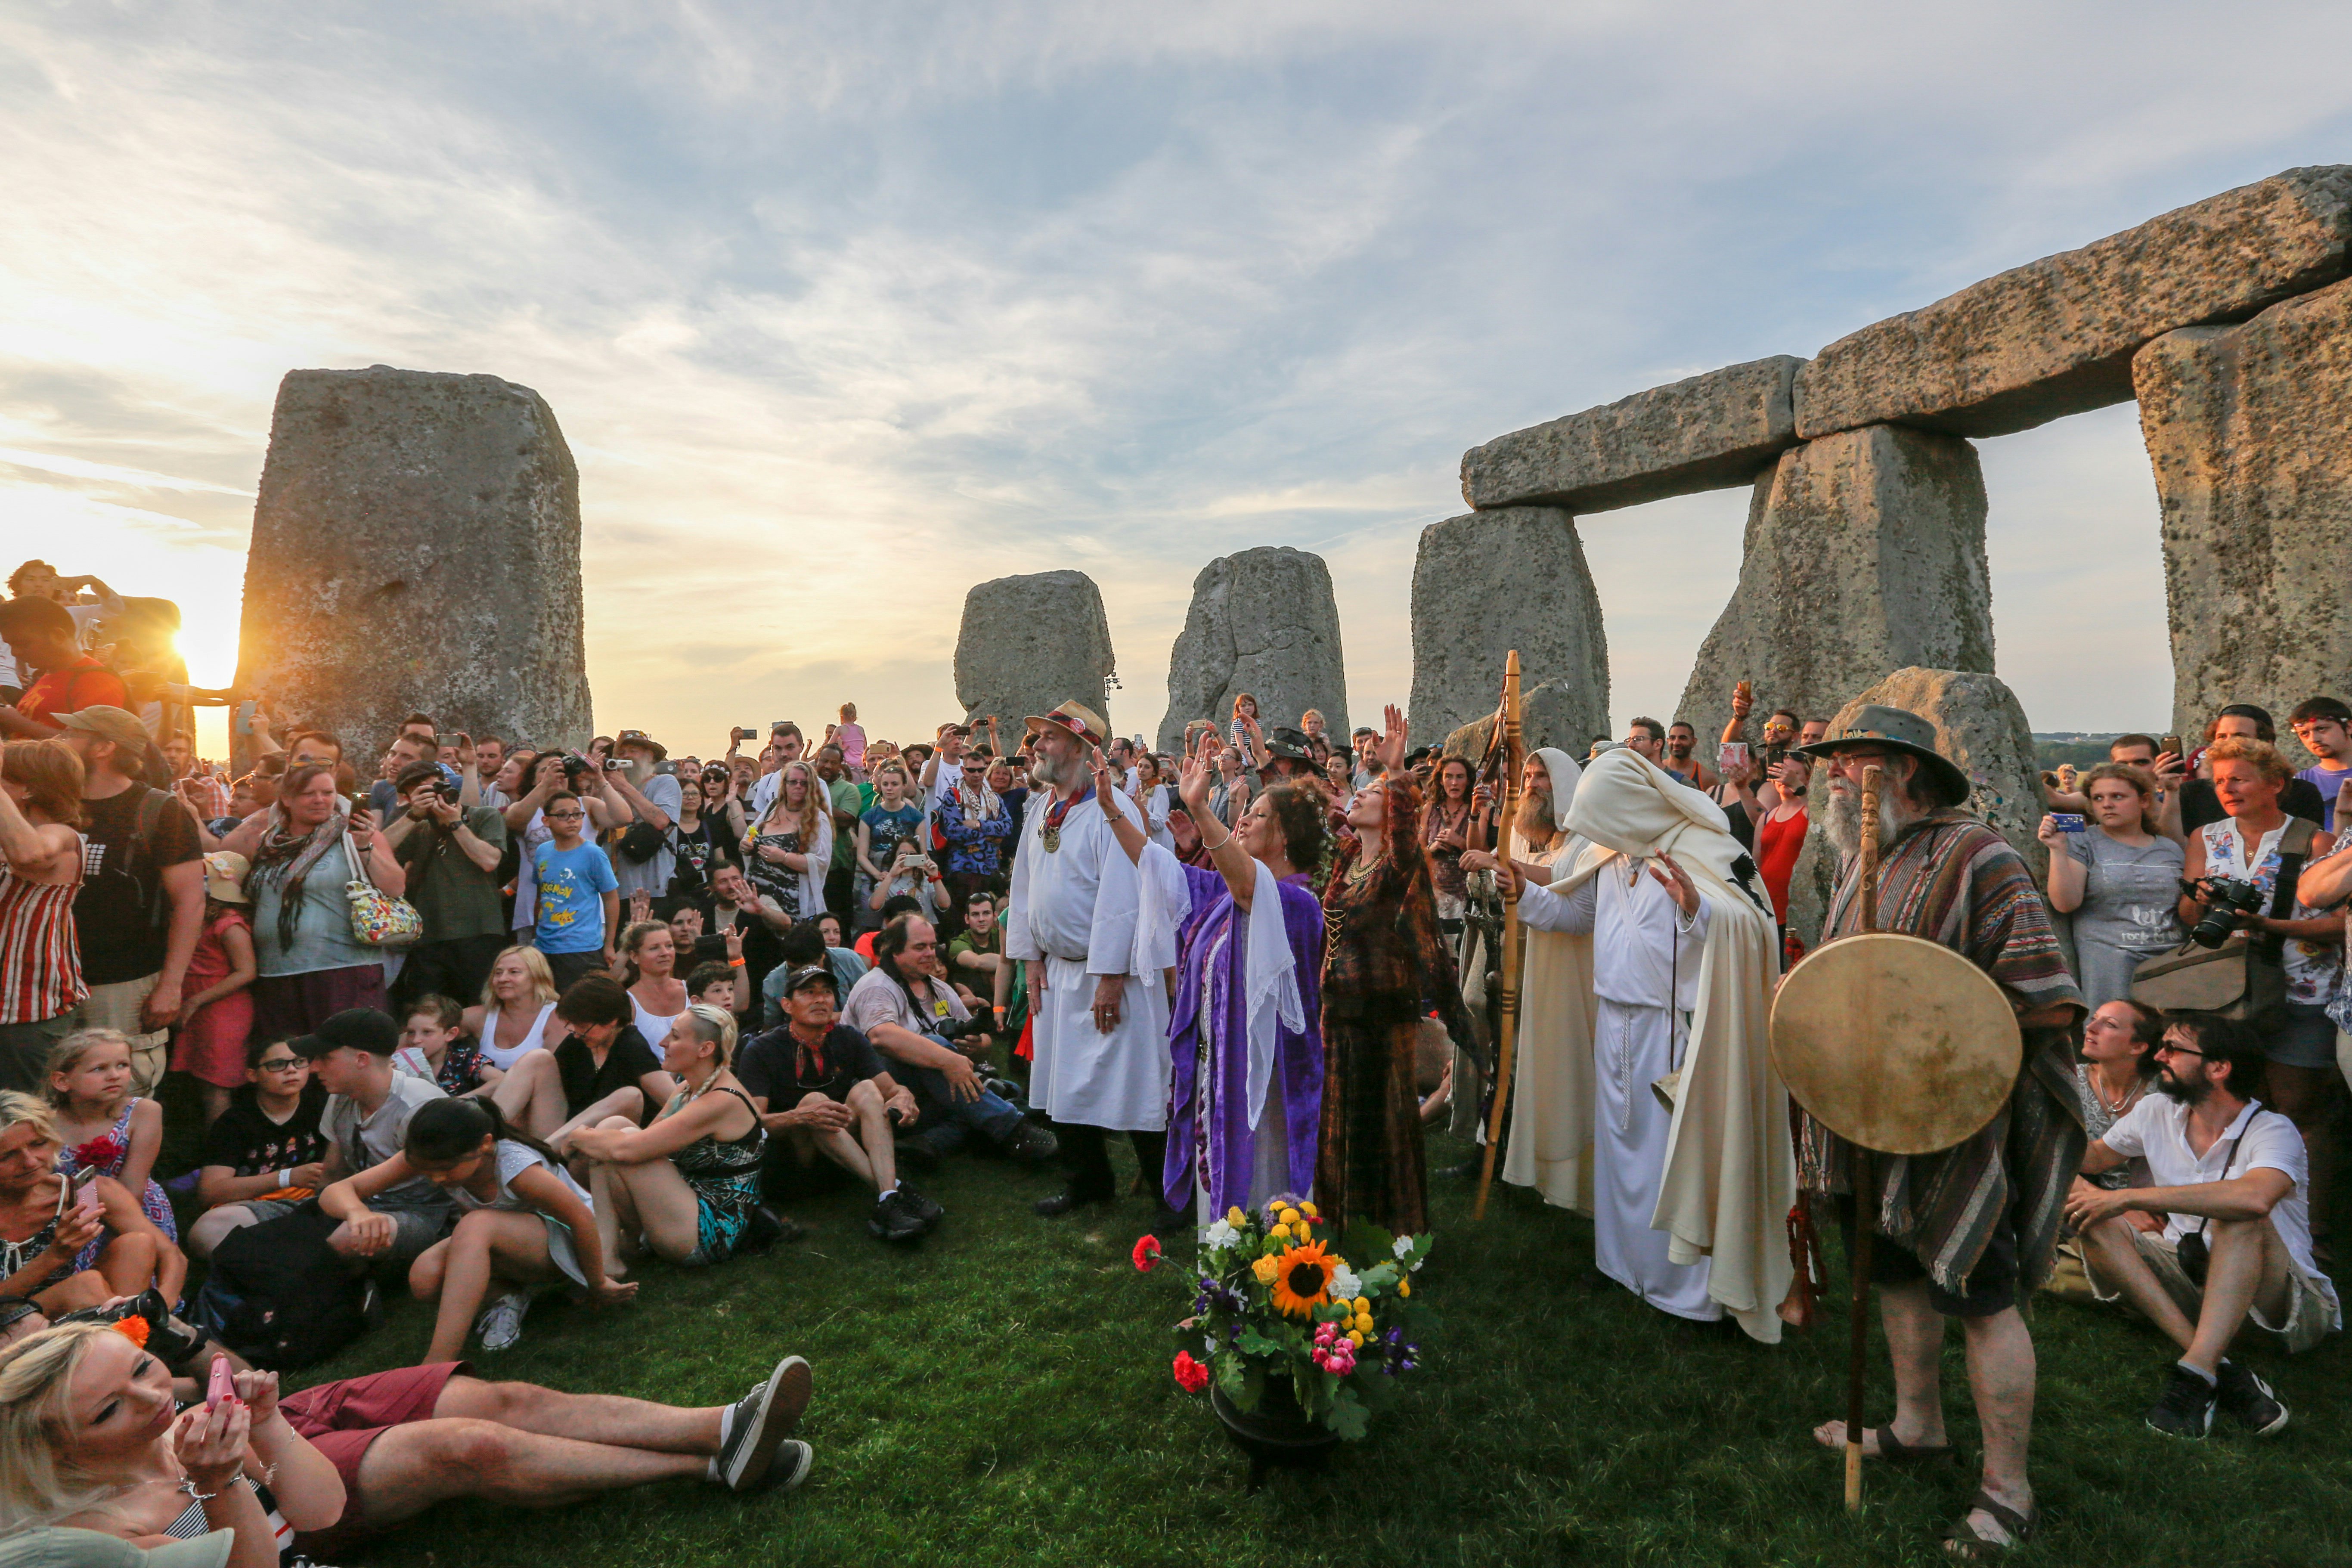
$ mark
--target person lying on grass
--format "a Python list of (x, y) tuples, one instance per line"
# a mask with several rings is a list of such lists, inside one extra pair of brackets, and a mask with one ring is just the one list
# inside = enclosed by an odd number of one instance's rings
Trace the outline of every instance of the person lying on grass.
[[(278, 1464), (279, 1514), (296, 1529), (290, 1550), (311, 1559), (341, 1554), (356, 1543), (445, 1502), (470, 1497), (527, 1509), (559, 1507), (653, 1480), (702, 1479), (740, 1492), (797, 1488), (814, 1462), (811, 1446), (790, 1436), (808, 1404), (814, 1380), (807, 1361), (789, 1355), (734, 1405), (688, 1409), (616, 1396), (567, 1394), (529, 1384), (485, 1382), (454, 1362), (325, 1383), (280, 1398), (232, 1356), (247, 1435), (243, 1455)], [(93, 1485), (131, 1483), (142, 1468), (162, 1478), (184, 1451), (158, 1452), (120, 1429), (164, 1419), (163, 1443), (172, 1442), (172, 1382), (159, 1361), (109, 1327), (35, 1324), (0, 1350), (0, 1450), (33, 1461), (0, 1468), (0, 1514), (13, 1520), (74, 1519), (77, 1507), (103, 1517), (87, 1527), (142, 1541), (149, 1533), (121, 1511), (81, 1500)], [(224, 1489), (184, 1462), (182, 1475), (218, 1497), (193, 1503), (180, 1484), (163, 1502), (205, 1509), (195, 1528), (223, 1526), (260, 1496), (234, 1482)], [(340, 1515), (318, 1526), (316, 1460), (322, 1458), (340, 1485)], [(237, 1568), (277, 1568), (278, 1543), (256, 1537), (251, 1556), (232, 1556)], [(291, 1488), (280, 1453), (295, 1455), (300, 1478)], [(199, 1403), (179, 1420), (211, 1416)]]
[(515, 1343), (534, 1288), (569, 1281), (599, 1306), (631, 1300), (638, 1287), (609, 1278), (590, 1198), (547, 1145), (507, 1124), (493, 1100), (442, 1098), (420, 1106), (410, 1120), (403, 1151), (373, 1169), (329, 1186), (320, 1198), (321, 1208), (363, 1235), (372, 1226), (389, 1228), (391, 1220), (368, 1209), (367, 1200), (376, 1190), (420, 1176), (446, 1192), (461, 1213), (454, 1232), (419, 1255), (408, 1272), (412, 1293), (420, 1300), (439, 1302), (426, 1363), (457, 1359), (472, 1324), (487, 1351), (504, 1350)]
[(693, 1266), (724, 1261), (735, 1253), (757, 1216), (765, 1135), (758, 1109), (729, 1069), (736, 1037), (735, 1020), (727, 1011), (706, 1004), (692, 1004), (674, 1021), (663, 1045), (663, 1067), (683, 1086), (650, 1125), (641, 1129), (628, 1117), (615, 1116), (572, 1134), (572, 1152), (589, 1161), (594, 1211), (609, 1272), (622, 1273), (622, 1259), (649, 1249), (673, 1263)]

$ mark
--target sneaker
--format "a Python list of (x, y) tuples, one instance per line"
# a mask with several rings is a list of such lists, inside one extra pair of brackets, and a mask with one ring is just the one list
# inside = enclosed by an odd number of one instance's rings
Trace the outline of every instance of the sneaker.
[(2168, 1436), (2201, 1440), (2210, 1431), (2217, 1398), (2217, 1388), (2190, 1369), (2177, 1363), (2168, 1367), (2168, 1381), (2157, 1402), (2147, 1410), (2144, 1418), (2150, 1427)]
[(892, 1242), (906, 1242), (919, 1238), (924, 1234), (925, 1226), (919, 1215), (909, 1206), (901, 1202), (898, 1191), (878, 1197), (868, 1224), (869, 1233), (876, 1237)]
[(772, 1488), (779, 1490), (790, 1491), (797, 1489), (806, 1478), (813, 1465), (814, 1447), (804, 1440), (790, 1439), (782, 1444), (769, 1472)]
[(2273, 1436), (2289, 1423), (2289, 1410), (2265, 1382), (2251, 1369), (2225, 1358), (2220, 1364), (2215, 1403), (2219, 1414), (2231, 1424), (2257, 1436)]
[(736, 1492), (757, 1489), (768, 1477), (781, 1444), (796, 1425), (810, 1398), (813, 1381), (811, 1368), (804, 1359), (795, 1355), (782, 1360), (768, 1376), (733, 1406), (727, 1436), (716, 1458), (716, 1479)]
[(898, 1196), (901, 1204), (920, 1220), (926, 1231), (935, 1227), (945, 1215), (943, 1207), (906, 1184), (901, 1184), (898, 1191)]
[(497, 1298), (478, 1320), (475, 1328), (485, 1351), (501, 1351), (509, 1348), (519, 1341), (521, 1322), (530, 1305), (530, 1298), (525, 1291), (510, 1291)]
[(1052, 1132), (1042, 1127), (1024, 1121), (1016, 1125), (1000, 1146), (1003, 1153), (1012, 1159), (1034, 1165), (1041, 1165), (1055, 1160), (1059, 1153), (1058, 1142)]

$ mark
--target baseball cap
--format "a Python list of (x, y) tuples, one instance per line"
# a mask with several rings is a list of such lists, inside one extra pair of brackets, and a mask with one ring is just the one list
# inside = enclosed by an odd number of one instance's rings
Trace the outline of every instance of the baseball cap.
[(142, 753), (149, 741), (148, 731), (137, 717), (121, 708), (109, 705), (92, 705), (58, 717), (56, 721), (61, 727), (86, 731), (110, 742), (127, 752)]
[(0, 1537), (0, 1568), (225, 1568), (236, 1539), (234, 1531), (218, 1529), (200, 1537), (142, 1549), (119, 1537), (93, 1531), (46, 1526)]
[(289, 1047), (296, 1054), (312, 1061), (342, 1047), (383, 1057), (392, 1056), (398, 1045), (400, 1027), (388, 1015), (372, 1008), (352, 1008), (338, 1013), (320, 1023), (315, 1032), (289, 1040)]
[(783, 987), (782, 995), (789, 996), (813, 984), (821, 984), (833, 990), (838, 996), (839, 987), (837, 979), (827, 965), (809, 964), (794, 970), (788, 975)]

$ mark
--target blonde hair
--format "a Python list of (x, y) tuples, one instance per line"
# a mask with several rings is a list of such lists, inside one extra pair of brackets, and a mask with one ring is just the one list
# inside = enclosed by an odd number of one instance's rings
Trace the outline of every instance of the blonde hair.
[(34, 1527), (80, 1513), (108, 1495), (110, 1489), (90, 1487), (79, 1468), (58, 1453), (68, 1434), (68, 1385), (92, 1342), (114, 1330), (110, 1323), (78, 1322), (47, 1328), (0, 1350), (0, 1512), (11, 1530)]
[(806, 787), (795, 830), (799, 838), (799, 853), (814, 854), (820, 823), (823, 819), (821, 802), (829, 805), (829, 795), (811, 763), (804, 759), (796, 759), (785, 763), (781, 770), (776, 795), (766, 822), (760, 825), (763, 831), (786, 810), (790, 778), (796, 770), (802, 774)]
[(2232, 760), (2249, 763), (2273, 783), (2284, 784), (2294, 773), (2276, 748), (2270, 742), (2245, 737), (2225, 737), (2208, 747), (2204, 754), (2208, 762)]
[(47, 1100), (33, 1094), (12, 1090), (0, 1090), (0, 1133), (20, 1125), (31, 1125), (40, 1142), (51, 1144), (58, 1144), (59, 1137), (52, 1108)]
[(66, 1093), (55, 1086), (54, 1079), (59, 1075), (72, 1072), (95, 1047), (110, 1044), (122, 1046), (128, 1057), (132, 1054), (130, 1039), (121, 1032), (111, 1028), (89, 1027), (68, 1034), (52, 1048), (46, 1065), (47, 1091), (50, 1104), (60, 1109), (67, 1105)]
[(712, 1005), (698, 1002), (689, 1005), (679, 1022), (690, 1022), (699, 1036), (716, 1046), (714, 1076), (730, 1068), (738, 1034), (738, 1026), (731, 1014)]
[[(511, 956), (520, 958), (532, 984), (532, 999), (542, 1005), (556, 1001), (559, 995), (551, 967), (542, 952), (533, 947), (517, 945), (502, 950), (495, 958), (490, 967), (494, 972), (499, 963)], [(480, 1005), (494, 1014), (499, 1005), (490, 979), (486, 976), (480, 996)]]
[(650, 920), (632, 923), (625, 928), (619, 940), (619, 950), (624, 956), (625, 985), (635, 985), (643, 975), (637, 962), (637, 953), (646, 941), (656, 931), (671, 935), (675, 944), (675, 934), (667, 921)]

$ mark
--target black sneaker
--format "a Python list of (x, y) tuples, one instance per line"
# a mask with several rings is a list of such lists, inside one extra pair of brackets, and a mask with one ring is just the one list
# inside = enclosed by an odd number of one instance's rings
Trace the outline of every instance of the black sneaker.
[(898, 1203), (919, 1220), (925, 1231), (934, 1228), (944, 1216), (944, 1207), (902, 1183), (897, 1190)]
[(2217, 1398), (2217, 1388), (2198, 1373), (2175, 1362), (2168, 1369), (2168, 1381), (2158, 1399), (2144, 1413), (2147, 1425), (2162, 1434), (2189, 1439), (2202, 1439), (2210, 1432)]
[(926, 1228), (918, 1213), (899, 1200), (898, 1192), (878, 1196), (868, 1226), (870, 1235), (877, 1238), (892, 1242), (907, 1242), (921, 1237)]
[(734, 1405), (730, 1431), (716, 1459), (716, 1479), (737, 1492), (755, 1489), (767, 1477), (779, 1447), (796, 1425), (810, 1399), (813, 1380), (809, 1363), (795, 1354), (780, 1362), (770, 1375)]
[(2288, 1424), (2290, 1412), (2263, 1379), (2249, 1368), (2225, 1358), (2219, 1365), (2215, 1404), (2219, 1413), (2226, 1421), (2257, 1436), (2273, 1436)]
[(1003, 1153), (1013, 1159), (1033, 1165), (1045, 1164), (1057, 1158), (1059, 1152), (1058, 1142), (1054, 1134), (1045, 1129), (1025, 1121), (1016, 1125), (1000, 1146)]

